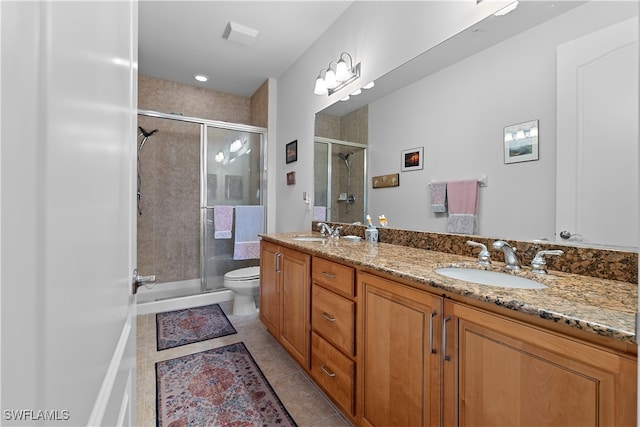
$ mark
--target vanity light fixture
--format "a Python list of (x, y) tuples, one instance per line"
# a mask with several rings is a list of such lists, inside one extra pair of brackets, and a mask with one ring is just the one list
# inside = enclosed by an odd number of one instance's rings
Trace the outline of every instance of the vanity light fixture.
[(330, 62), (326, 70), (321, 70), (316, 80), (314, 90), (314, 94), (319, 95), (331, 95), (354, 81), (360, 77), (360, 63), (353, 65), (353, 60), (350, 54), (343, 52), (340, 56), (337, 62), (335, 61)]

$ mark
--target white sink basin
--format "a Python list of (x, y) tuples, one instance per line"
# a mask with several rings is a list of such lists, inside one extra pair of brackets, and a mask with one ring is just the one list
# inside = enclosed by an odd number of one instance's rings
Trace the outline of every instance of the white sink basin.
[(479, 284), (498, 287), (524, 289), (544, 289), (547, 287), (541, 283), (522, 277), (500, 272), (469, 268), (448, 267), (435, 269), (435, 272), (444, 276)]
[(292, 239), (297, 241), (316, 242), (324, 242), (326, 238), (311, 236), (296, 236), (292, 237)]

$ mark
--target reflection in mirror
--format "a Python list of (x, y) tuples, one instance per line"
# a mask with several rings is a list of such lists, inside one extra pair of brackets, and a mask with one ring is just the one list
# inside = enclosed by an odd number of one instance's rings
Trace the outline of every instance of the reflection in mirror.
[(314, 219), (348, 223), (362, 222), (364, 208), (366, 204), (366, 188), (365, 184), (366, 170), (366, 146), (352, 142), (316, 137), (315, 142), (315, 176)]
[(526, 122), (504, 127), (504, 155), (505, 163), (513, 163), (534, 160), (538, 160), (538, 120)]
[[(480, 189), (479, 232), (483, 236), (523, 240), (557, 240), (562, 230), (585, 235), (581, 229), (556, 223), (557, 185), (568, 178), (566, 164), (555, 152), (568, 143), (558, 132), (563, 117), (557, 116), (557, 53), (560, 46), (630, 19), (635, 19), (636, 55), (638, 3), (621, 1), (555, 2), (522, 2), (516, 11), (501, 17), (492, 16), (428, 51), (403, 66), (376, 80), (376, 85), (366, 96), (378, 93), (380, 97), (367, 99), (356, 97), (347, 102), (338, 102), (316, 115), (316, 131), (322, 118), (328, 116), (337, 122), (356, 108), (367, 108), (368, 128), (367, 139), (358, 140), (368, 146), (368, 177), (400, 173), (401, 186), (370, 191), (365, 210), (375, 217), (383, 212), (389, 219), (389, 226), (394, 228), (440, 232), (446, 231), (447, 213), (432, 213), (429, 203), (428, 183), (432, 181), (462, 180), (485, 175), (489, 175), (490, 185)], [(520, 123), (533, 117), (539, 120), (542, 144), (537, 161), (506, 165), (504, 155), (504, 125), (510, 123)], [(424, 170), (400, 172), (400, 154), (403, 150), (424, 145)], [(625, 104), (635, 105), (635, 136), (624, 140), (636, 146), (610, 152), (614, 154), (624, 152), (635, 161), (628, 167), (637, 175), (637, 109), (637, 89), (622, 91), (636, 98)], [(624, 242), (602, 242), (587, 237), (582, 241), (589, 246), (599, 245), (638, 247)], [(637, 224), (637, 191), (631, 189), (624, 198), (626, 205), (633, 207)], [(615, 164), (613, 159), (584, 171), (592, 175)], [(598, 224), (615, 223), (615, 210), (608, 209)], [(604, 130), (613, 121), (603, 118), (592, 125)], [(576, 199), (577, 193), (561, 195), (563, 201)], [(587, 193), (593, 198), (596, 187), (589, 185)]]

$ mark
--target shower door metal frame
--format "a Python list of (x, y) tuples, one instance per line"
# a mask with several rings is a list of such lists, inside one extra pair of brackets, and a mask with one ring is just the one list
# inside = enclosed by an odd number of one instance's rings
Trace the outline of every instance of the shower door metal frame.
[(326, 190), (327, 198), (327, 221), (334, 221), (331, 217), (333, 210), (333, 204), (331, 187), (332, 169), (332, 157), (333, 145), (338, 145), (349, 146), (363, 149), (364, 153), (363, 168), (363, 173), (364, 175), (362, 192), (363, 196), (363, 219), (367, 205), (367, 157), (368, 159), (367, 145), (365, 144), (317, 136), (314, 139), (314, 143), (321, 143), (327, 145), (327, 186)]
[[(204, 251), (205, 239), (206, 232), (205, 228), (207, 185), (207, 161), (206, 157), (208, 145), (207, 136), (207, 128), (211, 127), (230, 130), (260, 134), (261, 138), (260, 145), (260, 203), (263, 207), (267, 198), (267, 146), (267, 128), (248, 125), (211, 120), (177, 114), (165, 113), (149, 110), (139, 110), (137, 114), (150, 117), (200, 124), (200, 207), (200, 263), (201, 271), (200, 275), (201, 287), (201, 293), (207, 292), (205, 276), (206, 263)], [(265, 216), (264, 214), (265, 228), (267, 223), (267, 210), (265, 206)]]

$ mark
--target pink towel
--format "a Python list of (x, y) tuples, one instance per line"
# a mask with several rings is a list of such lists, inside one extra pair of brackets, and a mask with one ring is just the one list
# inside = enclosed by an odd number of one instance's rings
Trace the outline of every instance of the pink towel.
[(230, 239), (232, 236), (233, 212), (233, 206), (214, 206), (214, 239)]
[(477, 233), (478, 184), (478, 180), (467, 180), (463, 181), (455, 181), (447, 183), (447, 198), (449, 214), (447, 227), (447, 231), (452, 233), (473, 234)]
[(318, 221), (325, 221), (326, 219), (326, 207), (322, 206), (314, 206), (313, 216), (313, 220)]

